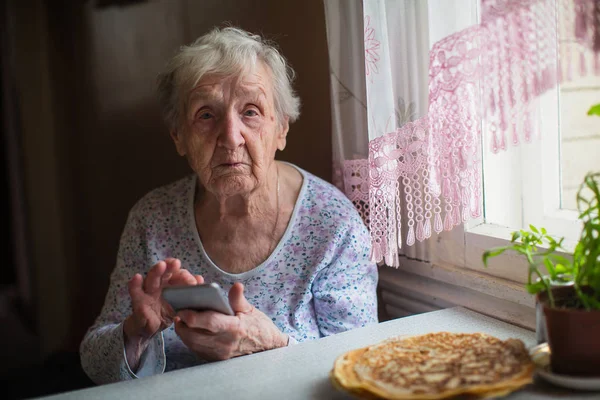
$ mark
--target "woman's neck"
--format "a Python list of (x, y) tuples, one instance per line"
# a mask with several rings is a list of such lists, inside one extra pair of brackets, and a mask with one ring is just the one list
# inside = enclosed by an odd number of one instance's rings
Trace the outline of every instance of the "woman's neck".
[[(204, 249), (209, 258), (220, 268), (229, 273), (240, 273), (248, 271), (263, 263), (272, 253), (283, 236), (293, 213), (293, 208), (299, 194), (302, 183), (302, 175), (296, 170), (283, 164), (278, 166), (279, 179), (275, 176), (267, 186), (271, 190), (264, 190), (262, 197), (251, 197), (238, 204), (232, 203), (225, 203), (224, 209), (220, 210), (221, 202), (212, 203), (199, 196), (200, 202), (196, 204), (195, 215), (196, 227)], [(277, 180), (280, 185), (279, 202), (277, 198)], [(216, 208), (211, 209), (206, 206), (212, 206)], [(231, 211), (232, 204), (236, 208)]]
[(273, 162), (267, 174), (265, 182), (250, 192), (227, 196), (219, 196), (209, 192), (199, 186), (196, 196), (196, 209), (202, 217), (203, 223), (216, 224), (220, 224), (227, 221), (246, 220), (263, 220), (268, 216), (272, 217), (277, 215), (279, 207), (279, 169), (276, 162)]

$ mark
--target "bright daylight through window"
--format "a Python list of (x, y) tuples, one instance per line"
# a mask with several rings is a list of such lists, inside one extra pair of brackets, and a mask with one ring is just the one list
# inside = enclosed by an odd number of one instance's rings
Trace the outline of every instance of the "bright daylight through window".
[(561, 86), (559, 103), (560, 115), (561, 155), (561, 208), (576, 210), (576, 193), (586, 173), (600, 169), (600, 118), (588, 116), (587, 111), (595, 104), (600, 103), (600, 77), (592, 75), (584, 79), (579, 79)]
[[(491, 155), (489, 142), (484, 134), (483, 168), (484, 184), (484, 222), (489, 226), (505, 233), (496, 235), (506, 237), (506, 232), (527, 227), (531, 224), (545, 227), (549, 231), (566, 238), (567, 247), (577, 241), (582, 226), (577, 217), (576, 193), (587, 172), (600, 170), (600, 118), (586, 115), (591, 106), (600, 102), (600, 77), (592, 75), (578, 79), (576, 71), (562, 71), (574, 75), (574, 80), (564, 82), (541, 96), (535, 108), (535, 122), (538, 133), (530, 142), (516, 146), (508, 145), (507, 150)], [(573, 68), (578, 68), (579, 52), (566, 52), (560, 45), (564, 40), (559, 40), (559, 50), (562, 57), (572, 58)]]

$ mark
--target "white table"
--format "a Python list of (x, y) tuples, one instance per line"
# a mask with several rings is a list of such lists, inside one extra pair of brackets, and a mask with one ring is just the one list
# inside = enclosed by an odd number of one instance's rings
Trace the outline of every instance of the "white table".
[[(286, 348), (259, 353), (234, 359), (171, 372), (134, 381), (116, 383), (47, 397), (45, 399), (127, 400), (132, 399), (276, 399), (350, 399), (351, 397), (335, 389), (328, 380), (328, 374), (337, 356), (349, 350), (366, 346), (400, 334), (421, 334), (438, 331), (463, 332), (484, 332), (502, 339), (512, 337), (522, 339), (527, 347), (535, 345), (535, 336), (533, 332), (487, 317), (460, 307), (456, 307), (394, 320)], [(557, 388), (536, 380), (535, 384), (505, 398), (510, 400), (563, 398), (574, 399), (600, 399), (600, 393), (573, 392)]]

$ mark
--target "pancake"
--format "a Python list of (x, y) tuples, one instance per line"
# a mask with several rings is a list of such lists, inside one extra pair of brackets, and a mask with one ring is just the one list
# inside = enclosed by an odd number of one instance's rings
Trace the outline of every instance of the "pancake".
[(442, 399), (460, 395), (469, 395), (479, 398), (506, 395), (532, 382), (534, 366), (522, 341), (515, 339), (501, 340), (482, 333), (467, 334), (442, 332), (417, 336), (392, 338), (375, 345), (350, 351), (338, 357), (330, 374), (331, 380), (336, 387), (341, 388), (361, 398), (379, 398), (405, 400), (427, 400)]

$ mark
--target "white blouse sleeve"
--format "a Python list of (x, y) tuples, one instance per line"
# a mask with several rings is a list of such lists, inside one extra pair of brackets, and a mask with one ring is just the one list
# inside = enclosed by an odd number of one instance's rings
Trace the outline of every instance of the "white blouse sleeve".
[(101, 313), (87, 332), (80, 346), (80, 354), (82, 367), (91, 380), (98, 384), (109, 383), (162, 373), (165, 369), (166, 361), (163, 337), (162, 333), (155, 336), (142, 356), (139, 367), (135, 373), (130, 369), (125, 356), (124, 346), (123, 323), (125, 319), (131, 312), (131, 303), (127, 283), (135, 273), (147, 272), (149, 262), (147, 242), (145, 230), (136, 217), (135, 206), (130, 214), (121, 237), (116, 266), (111, 275), (110, 284)]

